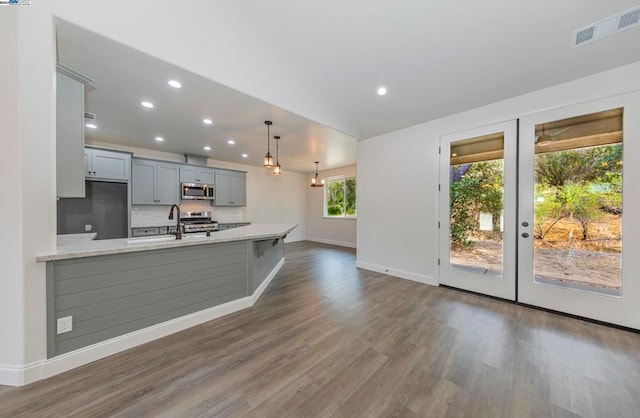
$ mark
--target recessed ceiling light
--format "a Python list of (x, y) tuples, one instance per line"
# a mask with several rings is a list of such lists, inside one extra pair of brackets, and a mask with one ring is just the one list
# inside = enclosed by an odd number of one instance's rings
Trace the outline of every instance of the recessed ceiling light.
[(235, 140), (231, 139), (227, 140), (227, 143), (230, 145), (234, 145), (236, 143)]
[(168, 83), (171, 87), (178, 88), (178, 89), (182, 87), (181, 83), (175, 80), (169, 80)]
[(142, 101), (141, 104), (143, 107), (148, 108), (154, 108), (154, 107), (153, 103), (152, 103), (148, 101)]
[(204, 118), (206, 119), (203, 119), (203, 123), (207, 125), (212, 125), (213, 123), (214, 122), (210, 119), (208, 118)]
[(248, 158), (248, 154), (244, 153), (240, 156), (242, 156), (242, 158)]
[(87, 123), (85, 126), (92, 129), (97, 129), (97, 125), (96, 125), (92, 123)]
[(204, 150), (206, 151), (210, 151), (211, 149), (211, 147), (209, 146), (204, 146)]
[(382, 86), (380, 86), (377, 90), (377, 94), (381, 96), (384, 96), (387, 92), (387, 91), (386, 87)]
[(163, 142), (164, 140), (165, 139), (159, 136), (157, 136), (156, 135), (155, 140), (159, 142)]

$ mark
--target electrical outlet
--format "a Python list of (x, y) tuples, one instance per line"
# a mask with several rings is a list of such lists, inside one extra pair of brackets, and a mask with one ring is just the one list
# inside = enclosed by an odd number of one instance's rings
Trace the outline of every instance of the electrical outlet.
[(68, 316), (67, 317), (59, 318), (57, 320), (57, 334), (67, 333), (68, 332), (72, 331), (73, 316)]

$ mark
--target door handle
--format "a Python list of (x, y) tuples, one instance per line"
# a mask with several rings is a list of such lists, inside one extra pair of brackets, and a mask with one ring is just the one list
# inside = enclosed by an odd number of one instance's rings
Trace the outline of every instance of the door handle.
[(526, 233), (522, 233), (521, 236), (524, 238), (528, 238), (529, 236), (529, 234), (525, 232)]

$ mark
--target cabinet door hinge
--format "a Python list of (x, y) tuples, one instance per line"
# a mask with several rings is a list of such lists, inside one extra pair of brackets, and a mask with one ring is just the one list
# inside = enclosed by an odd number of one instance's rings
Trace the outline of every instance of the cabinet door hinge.
[(437, 263), (439, 267), (440, 265), (440, 258), (438, 258)]
[(441, 225), (441, 223), (442, 222), (438, 221), (438, 229), (440, 229)]
[(439, 154), (441, 154), (441, 146), (439, 146), (438, 151)]
[(441, 191), (441, 186), (439, 183), (438, 187), (438, 191)]

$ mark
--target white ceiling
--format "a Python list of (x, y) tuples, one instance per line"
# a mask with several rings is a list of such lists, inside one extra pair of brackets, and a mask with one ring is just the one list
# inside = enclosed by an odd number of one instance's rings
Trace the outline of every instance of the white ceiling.
[[(57, 21), (58, 61), (95, 81), (86, 89), (85, 111), (97, 114), (98, 129), (86, 129), (86, 140), (105, 142), (174, 153), (203, 155), (213, 159), (257, 166), (261, 166), (267, 149), (267, 131), (264, 121), (271, 120), (271, 151), (275, 158), (277, 148), (272, 136), (281, 135), (279, 159), (284, 171), (307, 173), (315, 171), (314, 161), (319, 160), (321, 169), (340, 167), (356, 163), (356, 139), (272, 105), (209, 80), (64, 21)], [(179, 80), (183, 87), (175, 90), (166, 83), (171, 79)], [(140, 104), (145, 99), (155, 104), (154, 109), (145, 109)], [(215, 123), (210, 126), (201, 123), (205, 117), (212, 119)], [(156, 142), (155, 136), (163, 137), (165, 142)], [(227, 144), (228, 139), (236, 140), (235, 146)], [(211, 151), (204, 151), (204, 145), (211, 146)], [(250, 157), (242, 158), (242, 153), (247, 153)]]
[[(640, 28), (632, 29), (607, 39), (571, 50), (572, 31), (640, 4), (640, 0), (429, 0), (351, 0), (273, 0), (267, 1), (249, 0), (238, 2), (252, 25), (260, 26), (274, 44), (296, 63), (323, 95), (322, 100), (335, 105), (334, 112), (348, 116), (352, 134), (361, 139), (386, 133), (613, 68), (640, 60)], [(381, 98), (376, 95), (377, 85), (387, 85), (389, 94)]]
[[(74, 26), (62, 26), (60, 47), (61, 59), (96, 80), (96, 91), (89, 93), (89, 110), (98, 113), (101, 132), (90, 133), (97, 139), (171, 151), (198, 153), (205, 141), (212, 142), (214, 158), (236, 162), (244, 148), (252, 155), (249, 164), (260, 165), (266, 139), (262, 122), (266, 117), (274, 120), (274, 133), (283, 135), (283, 166), (293, 171), (312, 172), (312, 160), (319, 159), (323, 169), (355, 163), (355, 145), (352, 138), (365, 139), (561, 83), (640, 60), (640, 29), (636, 28), (579, 48), (571, 49), (571, 31), (637, 5), (640, 0), (431, 0), (349, 0), (279, 0), (261, 1), (193, 0), (176, 9), (174, 0), (141, 0), (131, 3), (123, 16), (110, 2), (87, 2), (83, 0), (56, 1), (57, 15), (189, 69), (222, 84), (214, 83), (89, 33), (73, 34)], [(172, 91), (165, 84), (170, 72), (184, 77), (182, 91)], [(158, 104), (153, 113), (142, 112), (138, 101), (148, 96)], [(204, 133), (198, 124), (205, 112), (219, 123)], [(382, 98), (375, 93), (378, 85), (388, 86), (388, 94)], [(168, 138), (162, 146), (152, 143), (156, 133)], [(230, 150), (224, 142), (230, 136), (240, 141)], [(309, 120), (322, 122), (333, 130)]]

